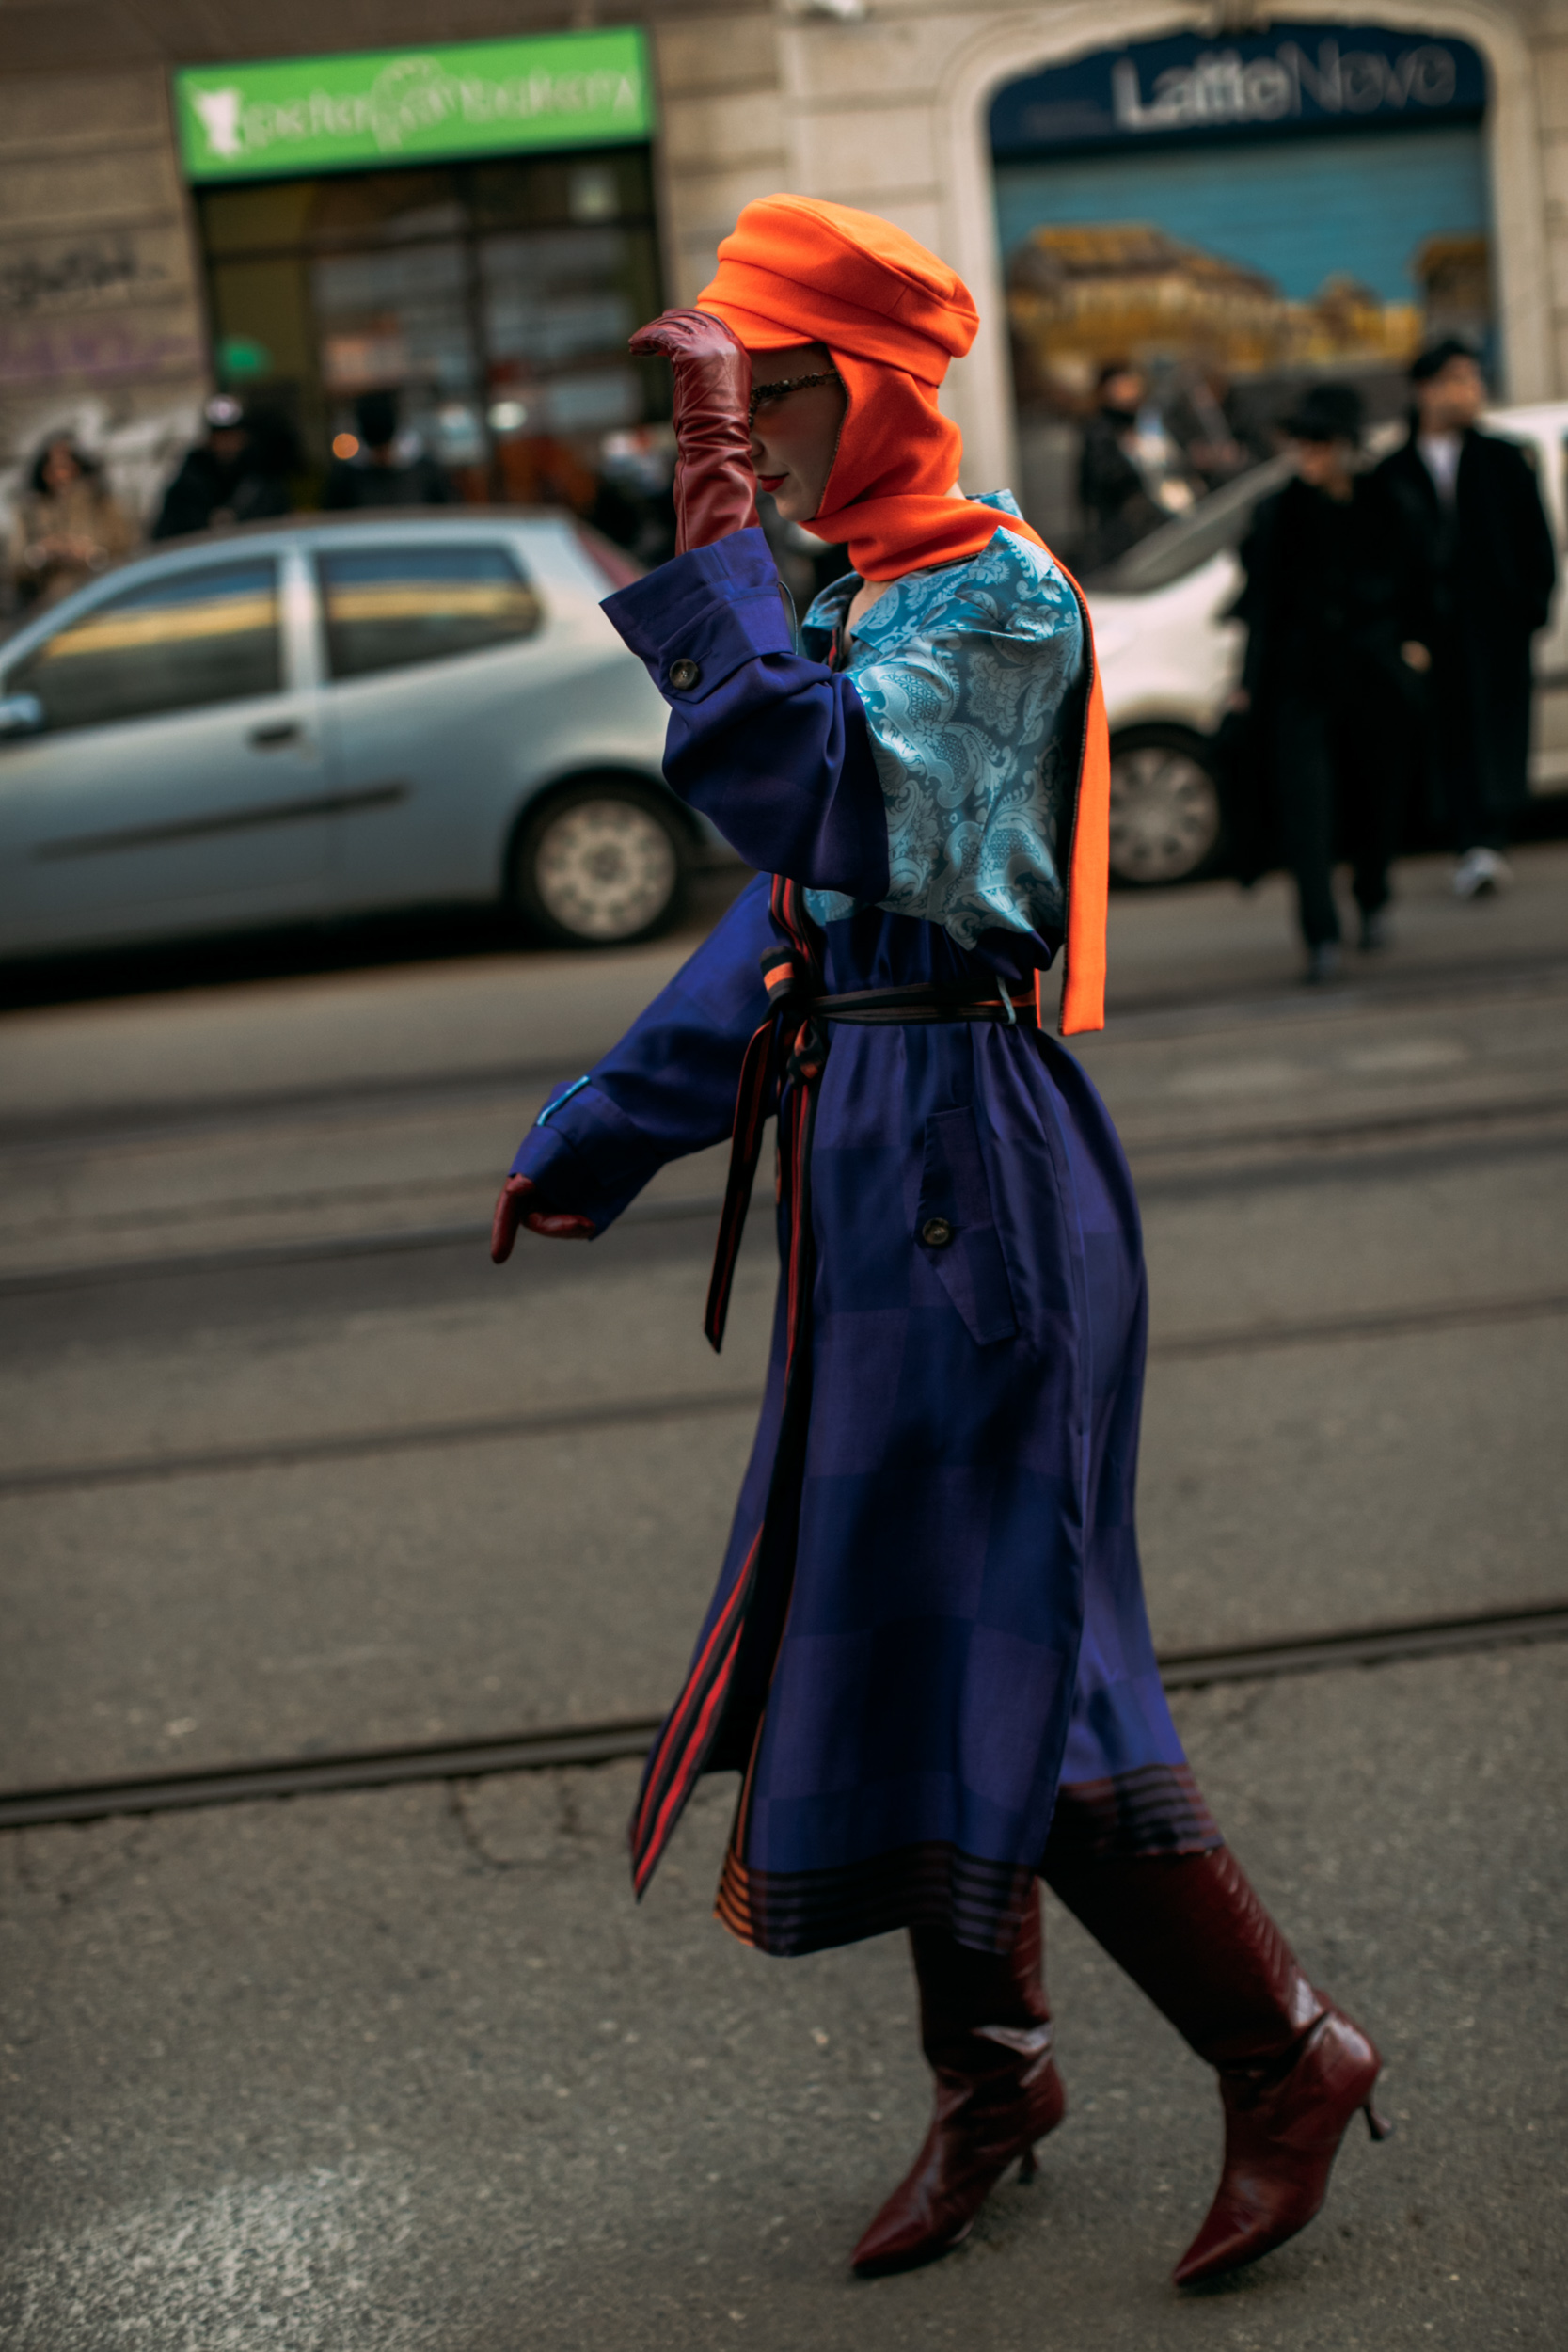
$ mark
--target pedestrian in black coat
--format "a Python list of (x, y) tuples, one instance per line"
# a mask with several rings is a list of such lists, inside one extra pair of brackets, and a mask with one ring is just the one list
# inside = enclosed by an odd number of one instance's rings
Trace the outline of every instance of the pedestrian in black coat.
[(1475, 355), (1451, 338), (1420, 354), (1410, 372), (1415, 401), (1409, 439), (1377, 469), (1420, 551), (1433, 610), (1430, 715), (1431, 769), (1447, 831), (1460, 861), (1453, 886), (1462, 898), (1486, 896), (1511, 878), (1501, 854), (1528, 788), (1531, 693), (1531, 638), (1546, 622), (1557, 573), (1553, 540), (1529, 456), (1516, 443), (1477, 430), (1486, 389)]
[(1143, 376), (1129, 361), (1110, 361), (1100, 371), (1096, 410), (1085, 425), (1080, 452), (1078, 489), (1085, 524), (1085, 542), (1079, 561), (1085, 573), (1110, 564), (1170, 516), (1151, 492), (1137, 453), (1138, 410), (1147, 389)]
[(1426, 614), (1418, 564), (1386, 485), (1356, 466), (1363, 405), (1353, 386), (1323, 385), (1309, 390), (1287, 423), (1296, 477), (1260, 506), (1241, 557), (1248, 578), (1238, 610), (1249, 631), (1238, 708), (1246, 711), (1255, 773), (1268, 797), (1279, 848), (1295, 879), (1309, 982), (1327, 980), (1338, 971), (1340, 930), (1332, 880), (1336, 842), (1342, 833), (1352, 850), (1363, 950), (1385, 942), (1389, 865), (1399, 846), (1414, 751), (1411, 683), (1427, 665)]
[(289, 477), (298, 465), (298, 453), (293, 431), (284, 419), (264, 410), (245, 411), (230, 395), (219, 394), (207, 403), (204, 413), (206, 438), (189, 451), (166, 490), (150, 536), (160, 540), (246, 522), (277, 518), (291, 512), (293, 503)]
[(439, 505), (456, 502), (456, 491), (442, 467), (423, 450), (417, 435), (400, 434), (396, 396), (381, 391), (365, 394), (355, 404), (360, 447), (352, 457), (333, 460), (322, 501), (328, 511)]

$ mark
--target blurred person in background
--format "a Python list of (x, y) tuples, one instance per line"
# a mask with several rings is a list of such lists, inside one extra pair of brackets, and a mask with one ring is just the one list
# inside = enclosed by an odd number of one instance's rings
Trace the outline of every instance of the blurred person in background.
[(1487, 897), (1513, 879), (1502, 852), (1527, 790), (1532, 687), (1531, 639), (1546, 623), (1557, 573), (1552, 535), (1529, 458), (1518, 445), (1477, 429), (1487, 393), (1478, 357), (1465, 342), (1450, 337), (1423, 350), (1411, 369), (1413, 403), (1409, 438), (1378, 469), (1380, 481), (1398, 506), (1420, 552), (1432, 607), (1431, 764), (1445, 827), (1458, 860), (1452, 888), (1462, 899)]
[(1190, 472), (1204, 491), (1216, 489), (1269, 454), (1250, 429), (1232, 384), (1219, 366), (1206, 363), (1193, 371), (1186, 378), (1170, 412), (1169, 428)]
[(1386, 944), (1389, 866), (1399, 845), (1415, 746), (1417, 682), (1430, 665), (1427, 610), (1417, 551), (1385, 481), (1359, 469), (1362, 399), (1351, 385), (1313, 386), (1285, 422), (1296, 477), (1260, 507), (1241, 555), (1247, 581), (1238, 611), (1247, 627), (1247, 650), (1235, 707), (1248, 714), (1256, 772), (1270, 793), (1279, 849), (1295, 881), (1308, 983), (1329, 981), (1339, 969), (1340, 925), (1333, 887), (1336, 837), (1342, 826), (1352, 850), (1362, 950), (1372, 951)]
[(641, 426), (607, 432), (601, 443), (594, 497), (586, 517), (592, 526), (647, 568), (666, 561), (674, 552), (676, 530), (672, 483), (675, 456), (673, 437), (667, 426)]
[(298, 467), (298, 450), (293, 431), (284, 420), (268, 411), (246, 412), (231, 395), (218, 394), (205, 405), (205, 438), (190, 450), (166, 491), (150, 536), (162, 540), (241, 523), (277, 518), (293, 511), (290, 476)]
[(1079, 461), (1078, 496), (1088, 526), (1082, 561), (1086, 572), (1108, 565), (1167, 517), (1150, 492), (1139, 457), (1139, 414), (1148, 388), (1143, 374), (1127, 360), (1113, 360), (1101, 369), (1097, 384), (1097, 405), (1084, 431)]
[(1085, 428), (1079, 461), (1079, 498), (1089, 526), (1083, 561), (1085, 570), (1106, 566), (1162, 524), (1192, 504), (1193, 491), (1182, 450), (1168, 429), (1144, 373), (1120, 358), (1101, 367), (1097, 386), (1097, 407)]
[(400, 430), (397, 396), (382, 389), (365, 394), (356, 402), (356, 435), (341, 435), (333, 442), (334, 459), (322, 501), (328, 511), (455, 504), (457, 494), (444, 469), (427, 453), (418, 433)]
[(100, 464), (81, 449), (69, 432), (52, 435), (38, 452), (12, 522), (8, 563), (17, 599), (24, 611), (54, 604), (131, 549), (137, 536), (134, 522), (107, 489)]

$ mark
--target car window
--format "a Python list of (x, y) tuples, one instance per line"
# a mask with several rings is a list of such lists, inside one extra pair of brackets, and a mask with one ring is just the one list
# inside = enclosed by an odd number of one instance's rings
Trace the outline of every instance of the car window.
[(108, 723), (277, 692), (282, 684), (276, 562), (253, 558), (163, 577), (116, 596), (56, 630), (10, 670), (5, 691), (38, 696), (49, 731)]
[(1085, 584), (1099, 591), (1129, 595), (1148, 594), (1186, 577), (1219, 552), (1238, 547), (1246, 534), (1259, 501), (1283, 484), (1290, 470), (1289, 458), (1278, 457), (1255, 468), (1199, 501), (1184, 515), (1154, 531), (1116, 562), (1092, 575)]
[(424, 543), (325, 551), (320, 557), (330, 674), (339, 680), (446, 659), (529, 638), (542, 623), (542, 605), (509, 549), (499, 543), (458, 542), (439, 547)]

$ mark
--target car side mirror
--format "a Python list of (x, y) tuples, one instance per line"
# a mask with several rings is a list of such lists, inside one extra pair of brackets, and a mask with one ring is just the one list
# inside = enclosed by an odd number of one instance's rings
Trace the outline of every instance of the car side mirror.
[(0, 697), (0, 739), (27, 736), (41, 731), (46, 723), (45, 708), (39, 697), (32, 693), (23, 692)]

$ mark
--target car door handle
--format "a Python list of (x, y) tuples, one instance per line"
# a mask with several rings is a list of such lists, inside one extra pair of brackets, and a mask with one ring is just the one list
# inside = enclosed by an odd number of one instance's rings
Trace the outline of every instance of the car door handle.
[(288, 722), (252, 728), (248, 740), (253, 747), (263, 750), (278, 748), (303, 740), (303, 731), (297, 723)]

